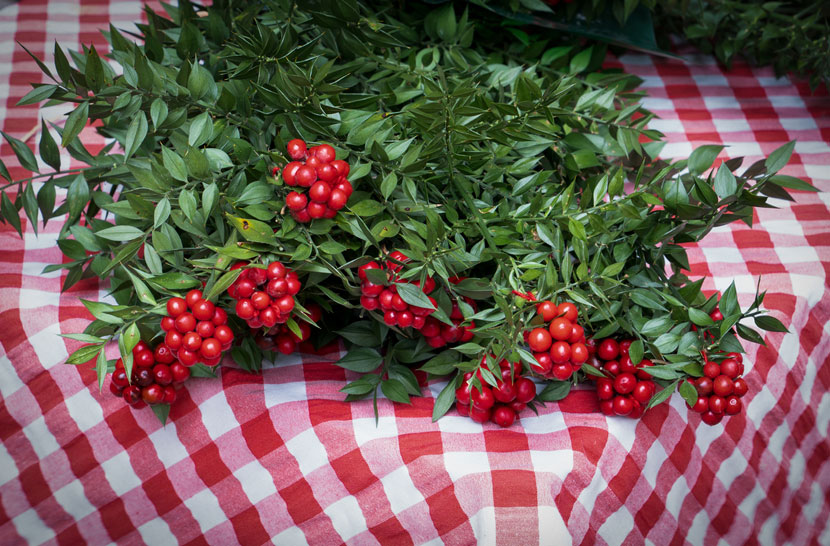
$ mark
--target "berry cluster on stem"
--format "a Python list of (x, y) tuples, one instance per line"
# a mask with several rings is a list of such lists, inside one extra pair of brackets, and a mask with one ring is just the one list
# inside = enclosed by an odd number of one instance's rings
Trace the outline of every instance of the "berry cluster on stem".
[[(282, 170), (282, 177), (287, 186), (297, 188), (286, 195), (286, 205), (295, 220), (301, 223), (309, 223), (312, 219), (325, 218), (333, 218), (346, 204), (353, 191), (352, 185), (347, 179), (350, 169), (349, 164), (342, 160), (337, 160), (334, 148), (327, 144), (307, 148), (307, 144), (299, 139), (292, 139), (287, 146), (288, 155), (293, 159)], [(274, 168), (274, 176), (278, 173), (280, 169)]]
[(190, 377), (190, 371), (188, 367), (177, 361), (170, 349), (163, 343), (158, 345), (153, 349), (143, 341), (139, 341), (132, 351), (133, 359), (132, 377), (128, 377), (122, 359), (118, 359), (110, 380), (110, 391), (114, 396), (122, 398), (129, 405), (135, 408), (158, 404), (172, 404), (176, 399), (176, 393), (175, 386), (179, 385)]

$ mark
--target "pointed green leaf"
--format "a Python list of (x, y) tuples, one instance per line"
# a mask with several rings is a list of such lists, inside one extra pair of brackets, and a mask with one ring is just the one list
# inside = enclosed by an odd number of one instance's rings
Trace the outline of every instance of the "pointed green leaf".
[(138, 113), (131, 122), (127, 132), (125, 144), (125, 160), (132, 156), (144, 140), (147, 135), (148, 129), (148, 124), (145, 115), (142, 113)]
[[(11, 146), (11, 147), (22, 167), (30, 171), (39, 172), (36, 160), (34, 155), (30, 148), (22, 141), (14, 138), (4, 132), (0, 131), (2, 135)], [(8, 175), (4, 172), (4, 176)]]
[(86, 125), (88, 118), (88, 111), (89, 105), (87, 101), (84, 101), (73, 110), (69, 115), (65, 123), (61, 139), (61, 146), (65, 148), (70, 144)]

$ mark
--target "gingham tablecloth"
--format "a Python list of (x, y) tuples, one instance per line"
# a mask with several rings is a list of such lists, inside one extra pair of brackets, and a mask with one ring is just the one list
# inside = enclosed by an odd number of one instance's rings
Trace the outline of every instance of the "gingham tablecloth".
[[(701, 424), (677, 395), (639, 421), (601, 416), (589, 392), (576, 393), (561, 404), (550, 404), (536, 416), (529, 411), (510, 429), (478, 425), (452, 412), (434, 425), (430, 419), (437, 383), (409, 407), (379, 400), (379, 422), (375, 424), (371, 402), (345, 404), (338, 390), (351, 375), (332, 365), (339, 353), (286, 358), (259, 376), (225, 368), (220, 380), (190, 380), (163, 428), (150, 410), (132, 411), (108, 393), (98, 393), (94, 371), (61, 363), (79, 345), (56, 334), (81, 331), (91, 318), (77, 299), (105, 297), (102, 286), (87, 280), (61, 295), (61, 273), (41, 274), (44, 265), (63, 260), (55, 242), (60, 220), (52, 220), (37, 238), (26, 221), (23, 241), (7, 224), (0, 229), (0, 544), (80, 543), (301, 544), (481, 544), (756, 543), (830, 544), (830, 389), (828, 268), (830, 264), (830, 193), (796, 193), (798, 201), (756, 211), (754, 230), (740, 224), (716, 230), (701, 245), (689, 247), (693, 275), (707, 277), (703, 288), (723, 290), (735, 279), (742, 306), (750, 304), (758, 277), (771, 313), (790, 326), (790, 334), (766, 334), (767, 348), (749, 347), (747, 379), (750, 389), (746, 411), (712, 428)], [(688, 64), (631, 54), (608, 62), (641, 76), (649, 96), (643, 103), (662, 117), (650, 125), (668, 134), (663, 157), (685, 157), (698, 144), (727, 143), (723, 157), (748, 156), (746, 165), (791, 139), (799, 139), (786, 174), (807, 178), (824, 191), (830, 191), (830, 101), (825, 90), (812, 95), (806, 85), (739, 64), (727, 73), (706, 56), (690, 56)], [(0, 11), (0, 127), (10, 135), (36, 143), (40, 115), (54, 120), (61, 112), (13, 106), (43, 75), (15, 41), (50, 60), (54, 39), (71, 48), (92, 41), (100, 51), (107, 47), (97, 30), (111, 22), (122, 29), (142, 19), (139, 2), (25, 0)], [(4, 141), (0, 153), (15, 177), (27, 176)], [(92, 130), (82, 136), (91, 148), (103, 144)]]

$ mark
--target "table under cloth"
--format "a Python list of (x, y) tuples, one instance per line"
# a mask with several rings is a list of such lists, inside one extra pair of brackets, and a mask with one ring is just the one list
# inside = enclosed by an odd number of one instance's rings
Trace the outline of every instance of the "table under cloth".
[[(258, 375), (223, 366), (220, 379), (190, 379), (163, 427), (149, 409), (134, 411), (106, 391), (100, 394), (92, 366), (64, 366), (64, 359), (81, 344), (57, 335), (81, 331), (92, 318), (78, 300), (105, 298), (106, 287), (88, 279), (61, 294), (63, 272), (41, 274), (44, 265), (63, 261), (55, 240), (62, 219), (51, 220), (36, 236), (26, 220), (22, 240), (9, 224), (0, 229), (0, 543), (247, 544), (369, 544), (694, 543), (830, 544), (830, 303), (826, 279), (830, 262), (830, 193), (795, 192), (796, 202), (773, 200), (778, 209), (757, 209), (753, 229), (739, 223), (714, 230), (700, 245), (688, 245), (692, 278), (705, 277), (704, 290), (723, 290), (734, 280), (742, 307), (751, 304), (759, 277), (769, 311), (790, 327), (790, 333), (766, 333), (766, 348), (747, 344), (745, 412), (709, 428), (676, 395), (638, 420), (603, 417), (590, 390), (578, 392), (533, 414), (528, 409), (511, 428), (477, 424), (452, 411), (437, 423), (430, 421), (434, 399), (444, 383), (429, 384), (410, 407), (379, 399), (376, 423), (371, 401), (346, 403), (339, 389), (354, 375), (332, 364), (343, 350), (284, 357)], [(630, 53), (607, 61), (643, 78), (644, 106), (661, 116), (650, 125), (668, 136), (662, 158), (685, 158), (697, 144), (727, 144), (721, 157), (747, 156), (745, 166), (792, 139), (799, 140), (785, 174), (804, 178), (830, 192), (830, 100), (825, 90), (812, 93), (807, 85), (738, 63), (728, 72), (709, 57), (686, 51), (688, 63)], [(110, 24), (126, 29), (142, 19), (140, 2), (25, 0), (0, 10), (0, 128), (10, 135), (36, 144), (40, 116), (57, 120), (61, 112), (13, 105), (43, 76), (16, 40), (50, 63), (54, 39), (67, 48), (93, 42), (100, 52), (108, 46), (97, 30)], [(0, 153), (15, 178), (27, 176), (4, 141)], [(90, 148), (104, 143), (89, 127), (81, 137)]]

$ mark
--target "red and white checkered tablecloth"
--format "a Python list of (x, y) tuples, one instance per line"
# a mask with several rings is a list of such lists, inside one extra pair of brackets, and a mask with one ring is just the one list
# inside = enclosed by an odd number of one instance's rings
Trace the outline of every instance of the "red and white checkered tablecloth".
[[(830, 266), (830, 193), (796, 193), (798, 201), (756, 211), (754, 230), (738, 224), (715, 230), (702, 244), (689, 247), (694, 276), (706, 276), (704, 288), (722, 290), (735, 279), (742, 306), (750, 304), (758, 277), (771, 313), (790, 326), (790, 334), (766, 334), (767, 348), (749, 347), (747, 380), (750, 388), (745, 413), (708, 428), (687, 411), (679, 395), (637, 421), (600, 415), (590, 392), (581, 392), (534, 415), (529, 411), (509, 430), (475, 423), (452, 412), (434, 425), (429, 417), (440, 383), (408, 407), (381, 400), (376, 426), (371, 403), (344, 403), (338, 390), (351, 375), (331, 364), (338, 353), (285, 358), (260, 376), (225, 367), (221, 379), (188, 381), (164, 428), (149, 410), (134, 412), (107, 392), (99, 394), (92, 369), (61, 364), (79, 344), (56, 334), (81, 331), (91, 318), (78, 299), (106, 297), (96, 281), (84, 281), (61, 295), (62, 273), (41, 274), (45, 265), (63, 260), (55, 242), (60, 220), (52, 220), (37, 238), (26, 221), (22, 241), (8, 224), (0, 230), (0, 544), (42, 543), (255, 544), (372, 544), (691, 543), (830, 544), (830, 304), (827, 277)], [(708, 57), (690, 56), (688, 64), (631, 54), (608, 62), (641, 76), (649, 96), (643, 103), (662, 117), (651, 124), (668, 135), (663, 157), (686, 157), (696, 144), (728, 144), (723, 157), (747, 156), (749, 163), (791, 139), (799, 139), (786, 174), (802, 177), (830, 192), (830, 100), (825, 90), (812, 95), (807, 86), (739, 63), (727, 73)], [(100, 51), (107, 47), (98, 31), (110, 22), (123, 29), (142, 19), (140, 2), (25, 0), (0, 10), (0, 127), (8, 134), (35, 144), (39, 118), (58, 119), (61, 110), (13, 106), (43, 74), (15, 41), (50, 60), (54, 40), (72, 48), (92, 41)], [(15, 177), (27, 176), (4, 141), (0, 153)], [(83, 139), (92, 148), (103, 143), (89, 128)]]

